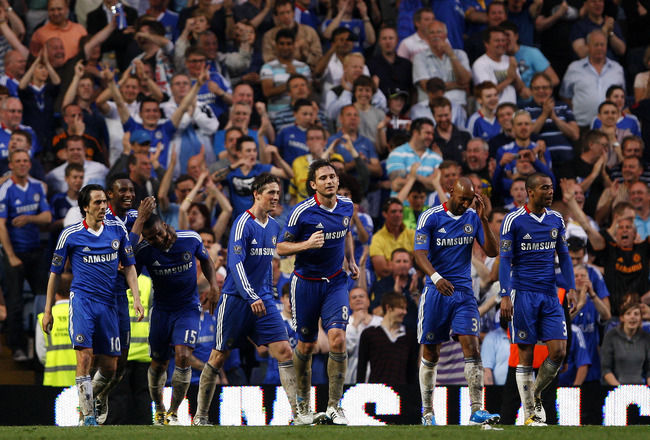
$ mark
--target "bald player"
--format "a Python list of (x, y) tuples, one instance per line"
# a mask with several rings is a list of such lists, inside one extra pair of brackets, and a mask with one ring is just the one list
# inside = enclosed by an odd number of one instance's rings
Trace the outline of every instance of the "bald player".
[[(471, 273), (471, 260), (473, 243), (476, 238), (488, 257), (498, 256), (498, 239), (489, 226), (487, 214), (482, 197), (476, 191), (470, 179), (462, 177), (454, 181), (449, 200), (422, 213), (418, 222), (415, 238), (414, 254), (416, 263), (427, 276), (424, 289), (420, 298), (417, 333), (419, 342), (423, 345), (423, 354), (419, 376), (423, 407), (422, 425), (436, 425), (433, 409), (433, 393), (441, 344), (449, 340), (451, 328), (460, 341), (465, 359), (465, 376), (469, 387), (471, 408), (470, 425), (494, 424), (499, 422), (501, 416), (483, 411), (483, 369), (479, 348), (479, 312), (472, 288)], [(469, 208), (474, 204), (477, 209)]]

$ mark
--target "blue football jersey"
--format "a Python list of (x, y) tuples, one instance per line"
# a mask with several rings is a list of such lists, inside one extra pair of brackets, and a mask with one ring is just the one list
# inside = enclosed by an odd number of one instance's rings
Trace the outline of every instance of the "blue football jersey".
[(509, 213), (505, 218), (502, 225), (501, 234), (500, 256), (512, 258), (511, 271), (512, 280), (511, 289), (538, 292), (556, 295), (555, 270), (555, 252), (568, 254), (565, 225), (561, 213), (548, 209), (539, 217), (532, 213), (526, 205), (516, 211)]
[(40, 248), (40, 237), (39, 226), (33, 223), (29, 223), (19, 228), (13, 226), (11, 221), (15, 218), (22, 215), (36, 215), (45, 211), (50, 211), (45, 194), (44, 184), (41, 181), (28, 177), (27, 185), (23, 186), (18, 185), (12, 178), (8, 179), (0, 188), (0, 218), (6, 219), (6, 226), (10, 240), (15, 252), (25, 252)]
[(301, 277), (319, 279), (333, 276), (342, 269), (345, 251), (345, 241), (346, 235), (350, 228), (350, 223), (353, 212), (353, 202), (348, 198), (337, 195), (337, 202), (333, 209), (325, 208), (318, 200), (316, 194), (295, 206), (289, 218), (279, 239), (280, 241), (301, 242), (308, 240), (313, 233), (321, 230), (324, 234), (324, 245), (320, 248), (303, 251), (296, 255), (295, 264), (295, 272)]
[[(414, 250), (426, 250), (428, 253), (427, 257), (436, 271), (453, 285), (455, 290), (467, 292), (473, 294), (471, 275), (471, 259), (474, 240), (478, 240), (480, 245), (484, 245), (484, 231), (479, 217), (474, 209), (469, 208), (460, 216), (452, 215), (445, 203), (429, 209), (420, 215), (415, 236)], [(435, 288), (430, 278), (426, 276), (426, 285), (430, 288)]]
[(306, 143), (306, 131), (295, 124), (281, 129), (276, 138), (275, 144), (279, 149), (284, 160), (291, 166), (294, 160), (298, 157), (309, 153), (309, 149)]
[(135, 247), (136, 266), (139, 273), (142, 267), (146, 267), (152, 280), (155, 293), (153, 301), (154, 307), (162, 311), (177, 311), (181, 309), (197, 307), (199, 303), (195, 257), (202, 261), (208, 260), (209, 256), (198, 233), (191, 231), (176, 231), (177, 239), (169, 249), (165, 251), (160, 250), (143, 240)]
[(71, 289), (74, 294), (86, 296), (107, 305), (116, 306), (117, 302), (114, 292), (114, 286), (119, 263), (125, 266), (130, 266), (135, 264), (133, 252), (126, 229), (122, 223), (114, 220), (105, 220), (100, 228), (99, 233), (89, 229), (85, 220), (67, 228), (61, 233), (52, 258), (51, 272), (60, 274), (64, 271), (65, 261), (69, 258), (71, 262), (73, 275)]
[(272, 268), (272, 261), (275, 250), (280, 229), (278, 223), (270, 216), (265, 224), (255, 217), (248, 209), (236, 219), (231, 230), (228, 248), (227, 265), (227, 274), (222, 293), (239, 296), (251, 304), (260, 299), (267, 301), (273, 300)]
[[(119, 221), (123, 223), (127, 231), (130, 232), (137, 217), (138, 211), (133, 209), (128, 210), (125, 216), (122, 218), (116, 215), (110, 204), (106, 211), (105, 219)], [(115, 284), (115, 294), (126, 294), (126, 290), (129, 288), (125, 278), (122, 274), (118, 272)], [(137, 244), (137, 241), (134, 242)]]

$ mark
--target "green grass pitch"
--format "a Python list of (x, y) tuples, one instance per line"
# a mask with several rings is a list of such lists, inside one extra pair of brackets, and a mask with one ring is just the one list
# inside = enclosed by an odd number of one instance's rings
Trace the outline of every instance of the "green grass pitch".
[(115, 440), (129, 439), (200, 440), (211, 439), (228, 440), (251, 439), (276, 440), (361, 440), (366, 439), (379, 440), (424, 439), (455, 440), (473, 439), (482, 440), (571, 440), (576, 439), (599, 440), (621, 439), (630, 440), (650, 438), (650, 426), (612, 427), (593, 426), (571, 427), (561, 427), (557, 426), (541, 428), (504, 426), (502, 431), (492, 430), (483, 430), (479, 427), (463, 427), (455, 426), (433, 427), (411, 426), (355, 427), (320, 426), (296, 427), (162, 427), (127, 426), (79, 427), (66, 428), (46, 426), (23, 426), (19, 427), (0, 427), (0, 440), (17, 439), (64, 440), (108, 439)]

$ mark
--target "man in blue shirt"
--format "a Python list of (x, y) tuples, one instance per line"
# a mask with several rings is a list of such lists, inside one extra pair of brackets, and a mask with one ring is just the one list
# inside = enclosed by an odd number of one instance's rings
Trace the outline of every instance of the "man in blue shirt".
[[(484, 372), (479, 349), (479, 312), (472, 288), (471, 271), (472, 247), (476, 239), (488, 256), (495, 257), (498, 252), (497, 238), (489, 225), (486, 209), (482, 197), (476, 193), (471, 180), (462, 176), (453, 184), (448, 201), (421, 214), (415, 236), (414, 255), (416, 263), (427, 275), (424, 289), (419, 302), (418, 339), (424, 348), (419, 377), (423, 406), (422, 425), (436, 425), (433, 409), (433, 393), (435, 386), (441, 344), (448, 341), (451, 328), (458, 337), (465, 356), (465, 375), (470, 391), (471, 410), (470, 425), (497, 424), (501, 416), (483, 411), (483, 382)], [(469, 208), (476, 201), (477, 210)]]
[[(76, 381), (78, 389), (81, 414), (85, 425), (97, 425), (93, 403), (93, 393), (100, 395), (115, 373), (121, 349), (117, 309), (117, 301), (114, 291), (114, 283), (120, 263), (124, 268), (125, 277), (133, 295), (136, 314), (141, 321), (144, 312), (140, 301), (133, 252), (126, 229), (122, 223), (114, 220), (104, 220), (108, 202), (104, 190), (100, 185), (90, 184), (81, 189), (79, 196), (79, 208), (85, 215), (84, 221), (66, 228), (60, 236), (52, 260), (42, 327), (48, 335), (53, 324), (52, 309), (54, 297), (67, 259), (71, 262), (73, 276), (70, 299), (70, 336), (77, 355)], [(90, 371), (93, 354), (99, 354), (99, 368), (91, 382)]]
[[(155, 407), (154, 425), (179, 425), (177, 411), (185, 396), (189, 387), (192, 375), (190, 363), (190, 357), (198, 338), (202, 306), (198, 295), (196, 259), (210, 285), (210, 289), (206, 295), (204, 305), (213, 314), (219, 292), (214, 266), (199, 234), (193, 231), (177, 231), (164, 223), (160, 217), (152, 213), (155, 206), (152, 199), (146, 199), (149, 208), (140, 211), (131, 233), (133, 239), (141, 230), (143, 239), (136, 247), (135, 254), (138, 271), (145, 267), (151, 277), (155, 293), (150, 318), (149, 346), (152, 360), (148, 375), (149, 390)], [(171, 380), (172, 388), (172, 398), (168, 412), (163, 403), (163, 390), (166, 379), (169, 361), (173, 356), (176, 364)]]
[(31, 161), (29, 153), (24, 148), (12, 151), (9, 157), (10, 178), (0, 186), (0, 242), (3, 248), (3, 261), (5, 268), (6, 289), (5, 294), (7, 310), (7, 342), (13, 353), (13, 359), (17, 361), (28, 361), (26, 350), (27, 339), (23, 327), (23, 280), (27, 279), (34, 294), (41, 295), (46, 291), (46, 262), (43, 258), (43, 249), (40, 241), (39, 226), (50, 224), (52, 218), (45, 194), (45, 187), (44, 183), (30, 177)]
[[(527, 178), (526, 185), (529, 201), (527, 205), (507, 215), (503, 222), (501, 232), (499, 280), (501, 284), (501, 317), (511, 322), (510, 333), (513, 343), (518, 344), (519, 362), (516, 372), (516, 379), (524, 409), (524, 417), (526, 426), (545, 426), (546, 416), (542, 403), (541, 393), (553, 380), (559, 371), (566, 353), (567, 325), (563, 309), (557, 298), (557, 289), (555, 281), (555, 252), (557, 254), (568, 291), (568, 298), (571, 316), (575, 313), (577, 303), (573, 268), (566, 241), (566, 228), (561, 214), (548, 209), (553, 201), (553, 183), (550, 177), (542, 173), (534, 173)], [(540, 368), (537, 379), (533, 381), (533, 350), (538, 340), (545, 342), (548, 348), (549, 355)]]
[(296, 255), (295, 268), (291, 281), (291, 302), (293, 310), (293, 325), (300, 337), (294, 353), (294, 364), (299, 381), (297, 392), (298, 415), (310, 418), (308, 410), (311, 381), (311, 356), (316, 346), (319, 328), (319, 317), (328, 336), (330, 347), (328, 363), (329, 393), (327, 415), (335, 425), (347, 425), (348, 421), (340, 406), (346, 370), (347, 358), (345, 331), (350, 313), (347, 284), (348, 275), (343, 269), (343, 261), (345, 256), (353, 279), (358, 278), (359, 270), (355, 262), (353, 238), (350, 232), (350, 223), (353, 213), (353, 204), (351, 200), (337, 195), (339, 181), (335, 169), (327, 160), (318, 159), (310, 164), (307, 182), (314, 195), (296, 206), (290, 215), (278, 241), (278, 253), (282, 256)]
[(309, 148), (306, 143), (306, 132), (309, 127), (314, 124), (317, 116), (314, 106), (310, 100), (306, 99), (298, 99), (292, 106), (295, 120), (295, 124), (283, 128), (277, 135), (275, 142), (281, 153), (283, 159), (291, 166), (296, 158), (309, 153)]

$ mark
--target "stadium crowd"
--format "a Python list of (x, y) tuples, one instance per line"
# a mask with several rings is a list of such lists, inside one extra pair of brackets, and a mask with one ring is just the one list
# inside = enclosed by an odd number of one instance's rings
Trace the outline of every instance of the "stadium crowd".
[[(339, 194), (354, 201), (351, 226), (360, 278), (350, 284), (347, 382), (417, 383), (420, 354), (416, 333), (424, 275), (414, 263), (415, 230), (421, 213), (448, 200), (455, 181), (467, 176), (484, 201), (490, 228), (498, 238), (505, 215), (527, 204), (526, 178), (537, 171), (551, 176), (555, 188), (552, 209), (563, 215), (580, 308), (569, 324), (570, 344), (558, 384), (650, 384), (650, 149), (644, 147), (650, 140), (650, 15), (646, 3), (609, 0), (404, 0), (393, 2), (386, 0), (217, 0), (0, 0), (0, 239), (3, 254), (0, 314), (6, 344), (21, 367), (34, 368), (34, 354), (45, 367), (48, 345), (59, 346), (36, 325), (36, 316), (43, 311), (49, 265), (60, 231), (83, 219), (77, 207), (79, 192), (87, 183), (105, 185), (123, 177), (132, 180), (134, 191), (108, 198), (136, 211), (146, 197), (156, 197), (156, 213), (176, 229), (197, 231), (214, 263), (220, 288), (226, 276), (227, 241), (232, 221), (251, 206), (253, 178), (267, 171), (281, 179), (283, 194), (273, 215), (282, 229), (295, 205), (310, 196), (306, 170), (316, 159), (328, 159), (339, 173)], [(513, 383), (517, 361), (512, 359), (506, 321), (499, 318), (499, 257), (488, 257), (475, 242), (472, 258), (472, 285), (480, 313), (481, 353), (487, 385)], [(250, 345), (230, 354), (219, 380), (221, 384), (279, 384), (278, 365), (266, 348)], [(127, 378), (116, 390), (146, 386), (147, 325), (133, 321)], [(294, 257), (273, 257), (273, 289), (293, 347), (297, 342), (288, 292)], [(437, 385), (465, 385), (463, 349), (453, 338), (442, 344), (437, 373)], [(215, 317), (204, 311), (197, 346), (190, 362), (196, 384), (214, 345)], [(321, 328), (313, 357), (313, 384), (325, 384), (329, 341)], [(74, 368), (63, 374), (45, 369), (45, 385), (74, 385)], [(146, 276), (139, 276), (140, 293), (145, 310), (155, 292)], [(66, 304), (70, 280), (63, 276), (55, 305)], [(564, 291), (569, 289), (558, 268), (558, 296), (568, 310)], [(199, 266), (199, 292), (211, 289)]]

